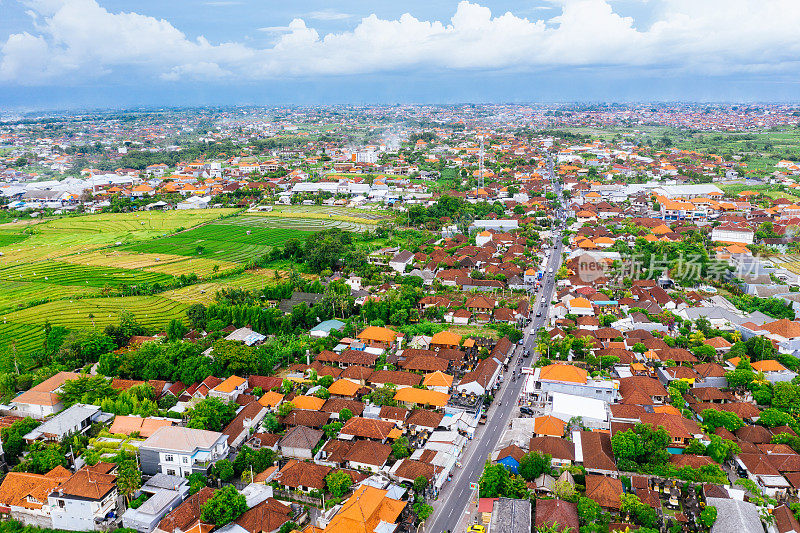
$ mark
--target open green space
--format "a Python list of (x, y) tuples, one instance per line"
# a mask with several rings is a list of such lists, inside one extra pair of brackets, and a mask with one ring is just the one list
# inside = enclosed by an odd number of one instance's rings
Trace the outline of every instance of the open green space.
[(247, 214), (217, 221), (167, 237), (133, 245), (126, 249), (133, 251), (169, 254), (209, 258), (242, 263), (246, 263), (268, 252), (271, 247), (280, 245), (293, 238), (302, 240), (314, 232), (332, 228), (339, 228), (349, 231), (359, 231), (367, 226), (363, 224), (327, 218), (306, 218), (262, 216), (258, 214)]
[(0, 225), (0, 235), (29, 235), (23, 241), (17, 236), (7, 237), (7, 242), (0, 240), (0, 266), (27, 263), (45, 259), (53, 259), (69, 255), (90, 251), (120, 243), (127, 244), (149, 240), (162, 236), (234, 213), (234, 209), (209, 209), (203, 210), (157, 212), (113, 213), (65, 217), (37, 223), (19, 222)]
[(185, 314), (186, 304), (160, 296), (131, 296), (129, 297), (94, 298), (55, 301), (5, 314), (1, 318), (8, 323), (42, 327), (47, 320), (53, 325), (77, 330), (91, 328), (101, 329), (110, 324), (117, 324), (123, 312), (131, 312), (138, 322), (145, 327), (162, 328), (173, 318), (186, 320)]
[(82, 265), (57, 261), (42, 261), (20, 265), (16, 265), (0, 269), (0, 280), (36, 282), (63, 285), (97, 287), (145, 284), (164, 283), (171, 281), (173, 277), (162, 273), (107, 267)]
[(11, 323), (4, 323), (0, 320), (0, 351), (7, 351), (16, 356), (16, 362), (21, 370), (25, 370), (33, 366), (33, 362), (28, 354), (42, 347), (44, 339), (44, 330), (42, 326), (38, 325)]
[(64, 285), (45, 282), (10, 281), (0, 280), (0, 313), (11, 311), (18, 308), (26, 307), (32, 303), (47, 300), (54, 300), (73, 297), (83, 297), (99, 295), (101, 288), (87, 285)]
[(335, 206), (311, 205), (274, 205), (272, 211), (261, 211), (248, 213), (248, 215), (254, 215), (266, 217), (287, 217), (325, 219), (332, 221), (336, 220), (364, 224), (376, 224), (383, 220), (389, 220), (393, 216), (390, 211), (383, 209), (363, 209)]

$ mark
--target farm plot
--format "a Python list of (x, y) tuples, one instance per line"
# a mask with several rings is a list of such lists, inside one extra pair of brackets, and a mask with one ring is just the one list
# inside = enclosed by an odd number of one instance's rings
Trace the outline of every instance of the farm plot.
[(106, 266), (127, 269), (140, 269), (150, 272), (157, 272), (175, 276), (194, 273), (201, 277), (207, 277), (215, 271), (223, 272), (240, 267), (236, 263), (211, 259), (187, 257), (182, 255), (136, 252), (114, 249), (110, 250), (105, 249), (85, 254), (78, 254), (62, 258), (67, 262), (95, 266)]
[(168, 282), (174, 278), (165, 274), (138, 270), (127, 270), (119, 268), (81, 265), (57, 261), (45, 261), (9, 267), (0, 269), (0, 280), (37, 282), (48, 283), (56, 285), (65, 285), (95, 287), (130, 285), (162, 283)]
[(129, 297), (95, 298), (72, 300), (60, 300), (5, 314), (1, 317), (6, 323), (41, 326), (48, 320), (53, 325), (61, 326), (74, 330), (93, 328), (100, 330), (109, 324), (117, 324), (122, 313), (129, 312), (133, 314), (139, 323), (146, 327), (163, 329), (172, 318), (186, 320), (185, 313), (187, 305), (170, 299), (158, 296), (133, 296)]
[(800, 274), (800, 254), (791, 254), (789, 255), (771, 256), (768, 258), (771, 262), (792, 272)]
[[(25, 224), (29, 237), (23, 241), (4, 244), (0, 243), (0, 265), (18, 264), (45, 259), (53, 259), (80, 252), (85, 252), (112, 245), (118, 242), (129, 243), (148, 240), (171, 233), (181, 228), (192, 227), (235, 211), (228, 209), (215, 209), (212, 210), (123, 213), (113, 213), (62, 218), (34, 224)], [(20, 223), (3, 225), (0, 230), (5, 231), (24, 226)]]
[(6, 246), (17, 243), (23, 241), (28, 238), (28, 235), (23, 234), (19, 232), (13, 231), (8, 231), (0, 230), (0, 247)]
[(278, 216), (289, 217), (289, 216), (313, 218), (320, 216), (327, 218), (357, 219), (358, 222), (375, 224), (383, 220), (392, 218), (391, 212), (384, 210), (373, 210), (331, 206), (303, 205), (295, 205), (291, 206), (275, 205), (272, 211), (267, 212), (261, 211), (256, 213), (263, 216)]
[(127, 249), (134, 251), (173, 254), (241, 263), (245, 263), (269, 251), (272, 246), (279, 245), (291, 238), (303, 238), (311, 232), (285, 228), (272, 228), (253, 226), (237, 223), (224, 223), (220, 222), (206, 225), (161, 239), (135, 245)]
[(52, 284), (45, 282), (0, 281), (0, 312), (11, 311), (20, 307), (24, 307), (33, 302), (40, 302), (45, 299), (50, 300), (79, 296), (91, 296), (99, 294), (101, 289), (99, 287), (63, 285)]
[(8, 323), (0, 323), (0, 351), (7, 350), (18, 353), (17, 363), (21, 370), (27, 370), (33, 366), (33, 360), (28, 355), (43, 347), (44, 335), (43, 326)]
[(163, 296), (186, 304), (199, 303), (208, 304), (213, 303), (214, 297), (217, 291), (227, 288), (236, 288), (257, 291), (288, 277), (288, 272), (279, 272), (276, 279), (274, 270), (264, 269), (250, 271), (214, 282), (196, 284), (165, 292)]
[(52, 232), (117, 234), (130, 233), (153, 237), (173, 232), (179, 228), (188, 228), (220, 217), (236, 211), (232, 209), (213, 209), (215, 210), (147, 211), (131, 213), (106, 213), (102, 214), (63, 218), (51, 221), (39, 227), (42, 232)]
[(276, 230), (292, 230), (308, 232), (316, 232), (333, 228), (356, 232), (373, 229), (371, 223), (344, 220), (323, 215), (314, 216), (310, 215), (300, 217), (293, 214), (286, 216), (270, 213), (252, 213), (220, 221), (220, 224), (231, 224), (249, 227), (270, 228)]

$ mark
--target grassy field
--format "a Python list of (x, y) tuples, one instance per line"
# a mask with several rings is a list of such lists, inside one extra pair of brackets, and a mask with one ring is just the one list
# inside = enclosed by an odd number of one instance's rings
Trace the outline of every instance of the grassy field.
[(279, 271), (277, 278), (275, 274), (276, 270), (264, 269), (249, 271), (220, 280), (192, 285), (165, 292), (162, 296), (181, 302), (189, 304), (196, 303), (211, 304), (214, 300), (214, 295), (220, 290), (227, 288), (236, 288), (257, 291), (267, 286), (272, 285), (288, 277), (288, 271)]
[(118, 324), (120, 315), (124, 312), (131, 312), (142, 326), (163, 329), (171, 318), (186, 320), (185, 314), (186, 304), (160, 296), (130, 296), (132, 297), (91, 298), (76, 300), (62, 300), (48, 303), (5, 314), (1, 317), (8, 323), (42, 327), (47, 319), (52, 325), (63, 326), (70, 329), (102, 328), (109, 324)]

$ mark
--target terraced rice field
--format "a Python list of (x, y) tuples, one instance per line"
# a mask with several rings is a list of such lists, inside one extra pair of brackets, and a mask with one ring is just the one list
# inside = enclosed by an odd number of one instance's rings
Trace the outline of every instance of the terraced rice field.
[(109, 324), (117, 324), (122, 313), (130, 311), (141, 325), (162, 330), (173, 317), (186, 321), (185, 312), (188, 305), (160, 296), (130, 296), (132, 297), (94, 298), (75, 300), (60, 300), (5, 314), (0, 318), (9, 323), (33, 326), (43, 326), (47, 319), (51, 324), (77, 330), (95, 327), (100, 330)]
[(20, 370), (29, 368), (32, 362), (24, 355), (34, 351), (42, 347), (44, 339), (43, 327), (34, 325), (3, 323), (0, 320), (0, 350), (15, 350), (19, 356), (17, 360)]
[(208, 305), (214, 301), (214, 295), (224, 288), (237, 288), (257, 291), (287, 277), (287, 273), (279, 273), (279, 278), (275, 279), (275, 270), (260, 269), (255, 271), (249, 271), (222, 280), (192, 285), (165, 292), (163, 296), (186, 304), (201, 303)]
[(236, 263), (218, 260), (170, 254), (161, 254), (129, 251), (114, 249), (105, 249), (85, 254), (79, 254), (65, 257), (64, 261), (72, 263), (96, 266), (109, 266), (126, 269), (140, 269), (150, 272), (156, 272), (174, 276), (185, 274), (195, 273), (201, 278), (210, 276), (216, 267), (219, 272), (229, 271), (240, 266)]
[(285, 215), (278, 212), (270, 213), (250, 213), (241, 216), (230, 218), (219, 223), (232, 224), (250, 227), (270, 228), (276, 230), (293, 230), (309, 232), (315, 232), (333, 228), (339, 228), (346, 231), (364, 231), (371, 228), (374, 222), (364, 219), (343, 220), (332, 215), (307, 213), (301, 217), (294, 213)]
[[(256, 217), (236, 217), (206, 225), (157, 240), (138, 244), (127, 248), (132, 251), (183, 255), (240, 263), (245, 263), (268, 252), (272, 246), (279, 245), (292, 238), (303, 239), (313, 231), (282, 227), (278, 224)], [(249, 219), (255, 219), (255, 224)]]
[(61, 285), (96, 287), (130, 285), (160, 283), (165, 283), (170, 281), (173, 277), (160, 273), (110, 267), (90, 266), (58, 261), (44, 261), (9, 267), (0, 268), (0, 280), (37, 282)]
[(60, 285), (42, 282), (0, 281), (0, 313), (11, 311), (20, 307), (24, 307), (33, 302), (41, 301), (45, 299), (53, 300), (78, 296), (91, 296), (98, 295), (102, 289), (98, 287), (74, 285)]
[(0, 243), (0, 266), (57, 258), (76, 253), (90, 251), (118, 243), (130, 243), (149, 240), (175, 231), (180, 228), (189, 228), (235, 211), (230, 209), (213, 209), (211, 210), (123, 213), (115, 213), (69, 217), (32, 224), (28, 221), (0, 225), (0, 230), (4, 233), (19, 233), (24, 230), (31, 234), (26, 240), (6, 244)]
[(800, 254), (789, 254), (791, 255), (770, 256), (768, 259), (777, 266), (783, 267), (790, 271), (800, 274)]
[(0, 247), (6, 246), (20, 242), (25, 240), (29, 236), (15, 231), (4, 231), (0, 230)]
[(365, 210), (353, 208), (324, 206), (289, 206), (275, 205), (272, 211), (260, 211), (248, 212), (249, 215), (278, 218), (300, 218), (347, 222), (358, 225), (359, 229), (354, 229), (350, 231), (362, 231), (370, 226), (391, 218), (391, 212), (379, 210)]

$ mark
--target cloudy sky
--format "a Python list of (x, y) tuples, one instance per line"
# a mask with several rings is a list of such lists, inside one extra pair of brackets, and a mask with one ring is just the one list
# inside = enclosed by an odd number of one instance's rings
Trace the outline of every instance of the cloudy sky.
[(199, 104), (336, 103), (691, 100), (705, 101), (800, 100), (800, 0), (353, 0), (15, 0), (0, 0), (0, 105), (5, 108)]

